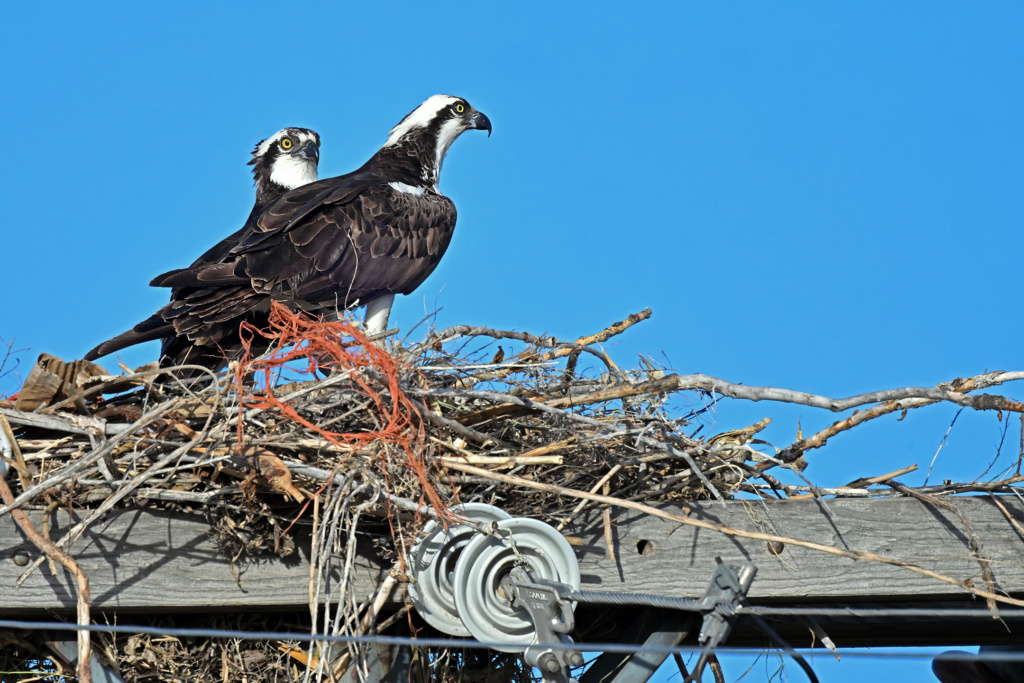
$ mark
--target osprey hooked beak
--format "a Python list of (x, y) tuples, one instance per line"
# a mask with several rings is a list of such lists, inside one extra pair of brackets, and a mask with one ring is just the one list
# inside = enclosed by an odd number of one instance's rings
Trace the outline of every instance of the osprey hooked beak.
[(491, 122), (486, 115), (478, 111), (475, 111), (470, 117), (468, 123), (468, 128), (481, 129), (486, 130), (488, 134), (488, 137), (490, 137), (492, 130)]
[(319, 157), (319, 149), (315, 141), (311, 140), (303, 144), (299, 149), (294, 152), (295, 155), (306, 160), (311, 160), (315, 163), (318, 163)]

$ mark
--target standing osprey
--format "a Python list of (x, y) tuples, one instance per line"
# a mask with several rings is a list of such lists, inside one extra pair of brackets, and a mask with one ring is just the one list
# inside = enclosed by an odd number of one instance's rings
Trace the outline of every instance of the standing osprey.
[[(253, 220), (270, 202), (288, 191), (317, 180), (320, 140), (319, 133), (306, 128), (291, 127), (280, 130), (270, 137), (257, 143), (252, 152), (252, 158), (247, 164), (253, 166), (252, 172), (256, 189), (256, 199), (247, 223)], [(208, 263), (218, 262), (230, 249), (242, 233), (241, 229), (227, 237), (202, 255), (192, 264), (192, 268)]]
[[(317, 180), (320, 139), (318, 132), (305, 128), (289, 127), (280, 130), (270, 137), (257, 143), (248, 164), (252, 166), (256, 196), (247, 224), (256, 218), (268, 203), (290, 190)], [(104, 343), (89, 352), (90, 357), (98, 357), (132, 345), (156, 339), (167, 338), (169, 330), (161, 315), (165, 308), (128, 331)], [(219, 262), (243, 234), (244, 227), (212, 247), (192, 263), (192, 268)], [(189, 295), (186, 288), (173, 288), (171, 296), (171, 304), (179, 297)]]
[[(164, 337), (164, 365), (198, 362), (219, 367), (240, 347), (239, 324), (244, 321), (265, 327), (272, 299), (310, 311), (328, 313), (366, 305), (366, 327), (371, 334), (385, 330), (394, 295), (411, 293), (433, 272), (450, 243), (456, 221), (455, 205), (438, 190), (439, 172), (452, 142), (468, 129), (492, 130), (490, 120), (461, 98), (435, 94), (394, 126), (384, 146), (360, 168), (349, 174), (312, 183), (278, 197), (247, 222), (226, 254), (214, 263), (204, 263), (158, 276), (151, 285), (174, 287), (172, 301), (153, 317), (161, 319), (160, 332), (145, 339)], [(114, 339), (88, 353), (87, 360), (137, 342), (113, 345)], [(208, 362), (217, 354), (218, 363)]]

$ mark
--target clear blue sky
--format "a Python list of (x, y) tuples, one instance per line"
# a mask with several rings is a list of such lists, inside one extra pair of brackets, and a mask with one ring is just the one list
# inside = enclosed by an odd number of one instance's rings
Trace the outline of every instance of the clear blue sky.
[[(168, 10), (148, 3), (7, 3), (0, 52), (0, 122), (8, 161), (0, 165), (6, 295), (0, 299), (0, 336), (25, 349), (25, 368), (43, 350), (70, 359), (146, 317), (166, 300), (166, 291), (148, 288), (150, 277), (186, 263), (243, 222), (254, 198), (247, 162), (253, 143), (286, 125), (310, 126), (322, 134), (321, 177), (348, 172), (370, 157), (397, 120), (437, 91), (463, 96), (492, 119), (495, 135), (467, 134), (451, 150), (440, 185), (460, 209), (457, 233), (443, 264), (415, 295), (398, 300), (392, 321), (407, 328), (439, 304), (438, 326), (467, 323), (576, 337), (649, 305), (655, 316), (608, 348), (625, 365), (635, 365), (636, 353), (665, 354), (677, 370), (838, 396), (903, 385), (928, 385), (993, 369), (1021, 369), (1020, 263), (1024, 247), (1023, 4), (930, 2), (803, 2), (527, 3), (288, 3), (181, 3)], [(824, 486), (916, 464), (925, 470), (956, 410), (943, 405), (863, 427), (811, 455), (808, 475)], [(1002, 426), (993, 415), (962, 414), (936, 467), (939, 477), (974, 478), (994, 455)], [(817, 410), (724, 401), (714, 416), (714, 430), (737, 428), (772, 415), (768, 439), (781, 446), (792, 440), (799, 419), (807, 433), (835, 419)], [(927, 664), (908, 672), (883, 662), (849, 661), (835, 668), (831, 680), (926, 678)], [(121, 354), (132, 367), (156, 358), (152, 343)], [(0, 381), (0, 393), (16, 389), (11, 377)]]

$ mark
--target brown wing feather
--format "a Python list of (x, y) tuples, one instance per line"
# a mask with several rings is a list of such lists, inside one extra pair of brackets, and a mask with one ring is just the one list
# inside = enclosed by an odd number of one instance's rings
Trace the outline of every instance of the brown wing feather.
[(448, 198), (435, 194), (415, 195), (396, 191), (385, 185), (372, 188), (361, 194), (358, 200), (344, 207), (346, 220), (335, 222), (334, 230), (343, 232), (330, 240), (331, 248), (318, 251), (314, 270), (326, 275), (330, 285), (322, 277), (310, 277), (293, 294), (296, 298), (328, 304), (337, 296), (337, 286), (345, 287), (349, 291), (348, 301), (358, 300), (363, 303), (382, 294), (408, 294), (421, 284), (436, 267), (451, 241), (456, 221), (455, 207)]
[(384, 294), (410, 294), (433, 272), (450, 243), (456, 222), (456, 210), (450, 199), (430, 192), (420, 195), (395, 191), (383, 180), (358, 172), (346, 176), (316, 182), (282, 195), (238, 233), (235, 245), (215, 263), (196, 262), (192, 267), (169, 272), (153, 280), (155, 286), (173, 286), (172, 301), (153, 317), (154, 324), (162, 320), (161, 333), (172, 326), (176, 336), (165, 338), (163, 352), (173, 363), (208, 355), (216, 362), (221, 347), (227, 350), (239, 347), (238, 328), (243, 320), (264, 325), (271, 298), (294, 301), (306, 308), (343, 308), (363, 304)]

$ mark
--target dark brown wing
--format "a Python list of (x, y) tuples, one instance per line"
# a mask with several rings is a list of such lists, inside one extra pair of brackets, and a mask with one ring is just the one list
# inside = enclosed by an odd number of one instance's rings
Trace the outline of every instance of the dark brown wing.
[(211, 285), (247, 284), (251, 280), (245, 275), (239, 255), (271, 245), (291, 226), (299, 223), (317, 209), (351, 200), (361, 189), (366, 180), (354, 173), (308, 184), (284, 194), (266, 206), (262, 212), (251, 216), (244, 227), (208, 251), (190, 267), (170, 271), (154, 278), (150, 284), (159, 287), (201, 287)]
[[(85, 355), (95, 358), (136, 344), (157, 339), (164, 339), (163, 357), (171, 364), (196, 355), (189, 350), (194, 343), (231, 347), (237, 340), (237, 326), (248, 315), (252, 322), (259, 324), (258, 307), (263, 297), (253, 291), (250, 277), (233, 275), (238, 259), (231, 257), (231, 250), (238, 245), (254, 242), (260, 235), (255, 222), (261, 211), (253, 210), (244, 226), (209, 249), (189, 267), (170, 271), (154, 278), (150, 285), (172, 287), (171, 302), (134, 328), (97, 346)], [(344, 193), (348, 184), (343, 182), (346, 176), (307, 185), (274, 208), (278, 214), (293, 211), (297, 217), (321, 200)]]
[(164, 355), (180, 361), (194, 353), (192, 346), (219, 347), (229, 352), (238, 346), (238, 325), (245, 320), (262, 327), (272, 299), (285, 300), (306, 309), (344, 309), (364, 304), (384, 294), (410, 294), (433, 272), (451, 242), (457, 215), (452, 200), (435, 193), (414, 194), (395, 190), (386, 181), (358, 173), (308, 184), (279, 197), (238, 233), (237, 243), (216, 263), (203, 263), (161, 275), (151, 284), (172, 287), (172, 301), (156, 315), (174, 330), (174, 336), (165, 338)]
[(381, 182), (366, 188), (350, 201), (316, 211), (286, 230), (287, 241), (245, 254), (245, 272), (262, 291), (281, 293), (296, 300), (331, 308), (346, 308), (362, 304), (384, 294), (409, 294), (433, 272), (450, 243), (456, 220), (455, 206), (448, 198), (432, 193), (417, 195), (397, 191)]
[(455, 206), (448, 198), (430, 192), (420, 195), (397, 191), (381, 180), (362, 178), (363, 183), (340, 178), (316, 183), (288, 193), (269, 205), (220, 263), (174, 271), (154, 280), (154, 284), (186, 289), (191, 300), (199, 290), (250, 286), (254, 291), (276, 298), (295, 300), (312, 307), (346, 308), (362, 304), (385, 293), (408, 294), (421, 284), (436, 267), (450, 243), (456, 220)]

